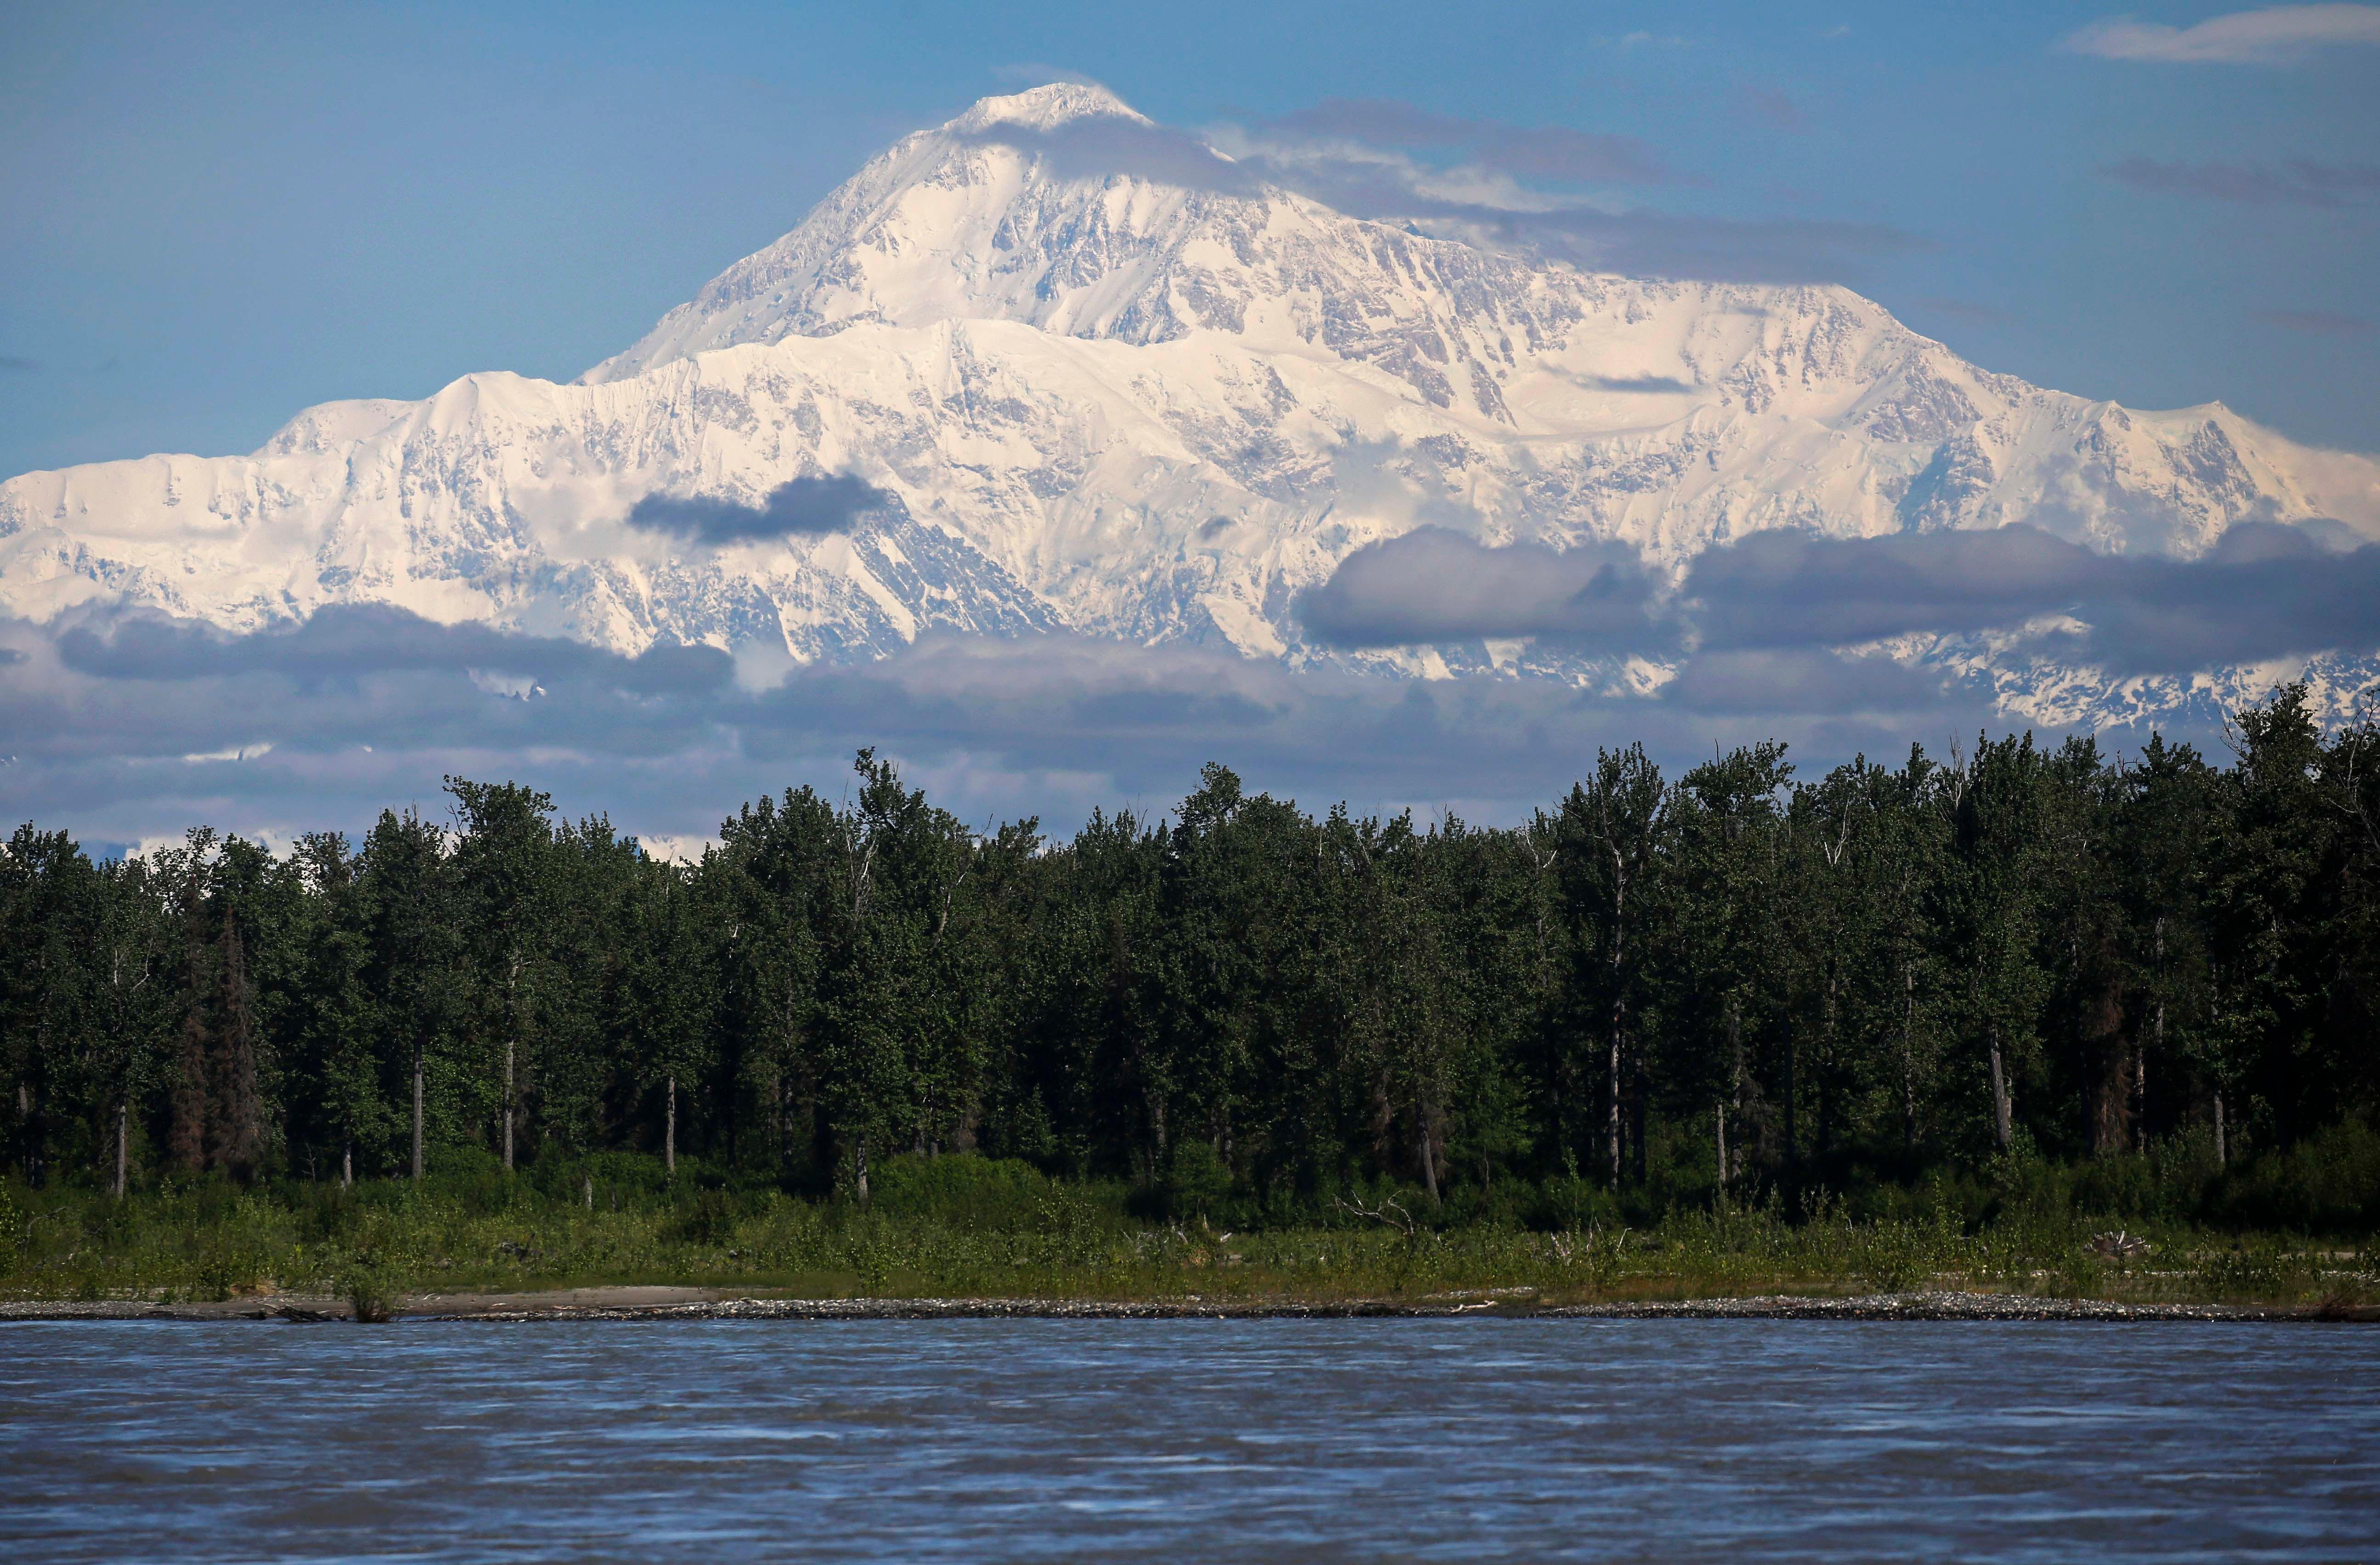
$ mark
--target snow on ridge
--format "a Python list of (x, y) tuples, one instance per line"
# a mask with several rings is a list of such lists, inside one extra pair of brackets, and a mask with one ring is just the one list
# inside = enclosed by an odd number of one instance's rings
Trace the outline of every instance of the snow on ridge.
[(1013, 95), (985, 97), (941, 128), (945, 133), (978, 134), (1000, 125), (1012, 125), (1046, 131), (1072, 120), (1107, 116), (1128, 119), (1144, 124), (1154, 123), (1105, 87), (1085, 82), (1051, 82)]
[[(21, 476), (0, 485), (0, 611), (46, 621), (91, 601), (130, 601), (244, 631), (360, 601), (638, 651), (658, 642), (703, 643), (797, 662), (874, 658), (932, 629), (1011, 637), (1051, 630), (1229, 645), (1250, 656), (1419, 671), (1527, 664), (1481, 649), (1354, 656), (1308, 643), (1293, 604), (1357, 547), (1433, 522), (1495, 542), (1622, 542), (1670, 571), (1712, 544), (1781, 525), (1846, 538), (2027, 521), (2101, 551), (2195, 556), (2239, 520), (2330, 517), (2380, 537), (2380, 463), (2299, 447), (2220, 406), (2148, 414), (2047, 391), (1974, 367), (1846, 288), (1637, 280), (1536, 263), (1352, 218), (1277, 190), (1241, 195), (1124, 177), (1059, 178), (1026, 139), (982, 134), (1139, 115), (1104, 89), (1063, 82), (983, 103), (876, 157), (782, 239), (723, 272), (633, 347), (566, 386), (501, 373), (468, 376), (422, 402), (345, 401), (304, 410), (250, 457), (154, 457)], [(755, 497), (791, 479), (855, 473), (898, 501), (848, 533), (699, 546), (626, 525), (646, 493)], [(2135, 704), (2166, 697), (2059, 679), (2006, 702)]]

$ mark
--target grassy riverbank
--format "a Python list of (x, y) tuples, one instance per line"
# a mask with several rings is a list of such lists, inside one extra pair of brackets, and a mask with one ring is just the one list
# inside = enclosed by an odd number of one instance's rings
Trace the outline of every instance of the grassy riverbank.
[(1059, 1183), (1023, 1165), (970, 1159), (896, 1159), (879, 1170), (870, 1207), (733, 1185), (686, 1165), (669, 1180), (651, 1160), (620, 1156), (507, 1176), (492, 1170), (452, 1171), (425, 1183), (273, 1183), (247, 1190), (219, 1180), (137, 1190), (120, 1201), (103, 1192), (0, 1186), (0, 1298), (193, 1301), (285, 1292), (379, 1299), (405, 1292), (668, 1283), (829, 1297), (1038, 1297), (1082, 1299), (1415, 1300), (1513, 1290), (1546, 1304), (1956, 1288), (2120, 1301), (2366, 1305), (2380, 1302), (2380, 1250), (2361, 1235), (2226, 1230), (2153, 1217), (2120, 1223), (2076, 1207), (2076, 1186), (2048, 1171), (2004, 1171), (1998, 1184), (1936, 1183), (1860, 1215), (1815, 1191), (1790, 1211), (1775, 1196), (1756, 1207), (1632, 1211), (1595, 1187), (1559, 1183), (1432, 1211), (1415, 1192), (1370, 1191), (1253, 1228), (1226, 1202), (1184, 1217), (1120, 1185)]

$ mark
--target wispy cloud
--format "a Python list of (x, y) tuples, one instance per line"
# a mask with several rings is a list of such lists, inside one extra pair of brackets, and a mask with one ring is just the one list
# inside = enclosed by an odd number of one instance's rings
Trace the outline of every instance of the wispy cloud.
[(2380, 45), (2380, 6), (2358, 4), (2288, 5), (2218, 16), (2183, 29), (2121, 17), (2095, 22), (2068, 36), (2061, 44), (2067, 51), (2117, 60), (2175, 63), (2286, 65), (2297, 63), (2325, 47)]
[(1552, 127), (1526, 127), (1438, 115), (1400, 101), (1333, 99), (1265, 124), (1261, 128), (1275, 137), (1317, 140), (1343, 139), (1378, 147), (1454, 149), (1477, 167), (1519, 177), (1570, 183), (1664, 183), (1676, 177), (1650, 148), (1633, 138)]
[(2252, 204), (2289, 204), (2332, 208), (2380, 199), (2380, 164), (2324, 164), (2297, 158), (2278, 164), (2171, 163), (2136, 157), (2103, 167), (2103, 176), (2139, 189), (2168, 195)]
[[(1087, 116), (1048, 129), (1005, 123), (972, 134), (977, 141), (1006, 145), (1042, 158), (1062, 177), (1096, 178), (1117, 175), (1229, 195), (1254, 197), (1270, 186), (1307, 196), (1351, 216), (1413, 225), (1433, 237), (1548, 257), (1585, 268), (1636, 275), (1783, 282), (1841, 281), (1868, 259), (1932, 249), (1933, 242), (1888, 225), (1815, 219), (1732, 219), (1624, 208), (1530, 188), (1521, 176), (1579, 184), (1591, 170), (1651, 169), (1629, 142), (1575, 132), (1506, 127), (1430, 115), (1411, 105), (1375, 101), (1340, 101), (1282, 121), (1216, 127), (1212, 141), (1186, 131), (1122, 115)], [(1450, 169), (1414, 160), (1407, 149), (1441, 146), (1499, 150), (1495, 169), (1470, 158)]]
[(1069, 179), (1098, 179), (1118, 175), (1155, 183), (1242, 196), (1258, 195), (1265, 182), (1261, 171), (1218, 154), (1207, 141), (1188, 131), (1123, 115), (1096, 115), (1072, 119), (1048, 128), (1003, 121), (966, 134), (976, 143), (1005, 145), (1044, 159), (1051, 174)]

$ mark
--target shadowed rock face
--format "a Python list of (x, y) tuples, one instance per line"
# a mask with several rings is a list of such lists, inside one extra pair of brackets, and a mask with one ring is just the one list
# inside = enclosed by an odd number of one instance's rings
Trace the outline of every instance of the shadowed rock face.
[[(936, 629), (1012, 637), (1057, 627), (1141, 641), (1224, 642), (1249, 655), (1426, 673), (1492, 666), (1592, 682), (1621, 677), (1609, 652), (1466, 642), (1372, 650), (1310, 638), (1296, 606), (1355, 551), (1430, 524), (1489, 545), (1622, 546), (1671, 580), (1709, 546), (1780, 526), (1841, 539), (2027, 523), (2103, 552), (2194, 558), (2237, 522), (2336, 517), (2368, 537), (2380, 528), (2380, 465), (2298, 447), (2218, 406), (2148, 415), (2042, 390), (1973, 368), (1849, 291), (1598, 276), (1355, 219), (1269, 186), (1090, 87), (1057, 86), (986, 102), (879, 156), (780, 241), (728, 269), (632, 347), (568, 386), (498, 373), (468, 377), (421, 403), (347, 402), (307, 410), (250, 457), (160, 456), (19, 477), (0, 487), (0, 612), (45, 620), (90, 600), (118, 600), (243, 630), (291, 620), (330, 602), (382, 602), (634, 652), (658, 642), (753, 648), (795, 661), (868, 660)], [(627, 525), (639, 502), (670, 495), (756, 508), (789, 480), (851, 480), (883, 501), (839, 530), (710, 541)], [(2115, 712), (2181, 696), (2064, 673), (2002, 679), (2003, 699)], [(1969, 640), (1897, 649), (1995, 678), (1989, 646)]]

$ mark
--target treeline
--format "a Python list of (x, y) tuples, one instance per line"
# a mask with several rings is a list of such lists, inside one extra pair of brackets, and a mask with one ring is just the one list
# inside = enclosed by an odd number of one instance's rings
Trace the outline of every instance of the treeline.
[(2374, 1000), (2380, 964), (2380, 731), (2369, 722), (2325, 737), (2292, 687), (2237, 717), (2228, 765), (2160, 740), (2119, 760), (2082, 739), (2048, 750), (2022, 736), (1799, 779), (1778, 744), (1741, 748), (1667, 780), (1638, 747), (1603, 754), (1566, 798), (1513, 830), (1305, 813), (1212, 766), (1170, 817), (1097, 814), (1066, 842), (1026, 820), (976, 831), (864, 750), (844, 799), (801, 788), (740, 808), (698, 865), (658, 861), (598, 817), (570, 823), (528, 787), (450, 780), (451, 822), (386, 812), (360, 843), (318, 832), (284, 855), (201, 829), (175, 847), (95, 864), (62, 832), (18, 829), (0, 862), (0, 1065), (14, 1085), (9, 1133), (20, 1174), (119, 1185), (179, 1170), (324, 1180), (414, 1174), (452, 1157), (502, 1162), (632, 1149), (865, 1198), (870, 1159), (974, 1148), (1068, 1173), (1296, 1206), (1388, 1178), (1428, 1193), (1560, 1176), (1689, 1193), (1853, 1186), (2013, 1153), (2081, 1159), (2192, 1135), (2221, 1159), (2291, 1143), (2380, 1106)]

